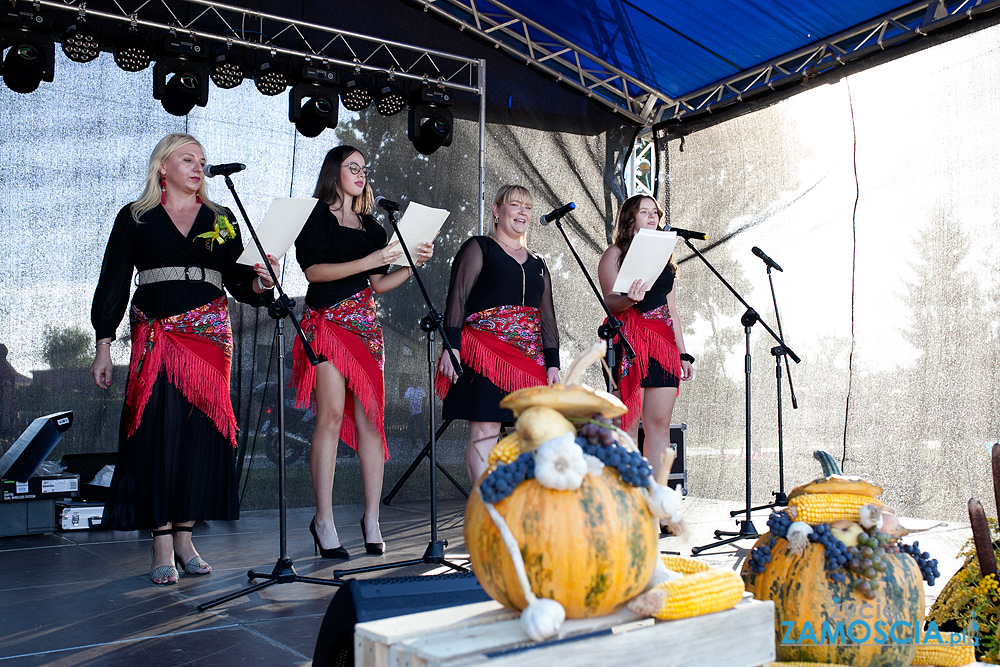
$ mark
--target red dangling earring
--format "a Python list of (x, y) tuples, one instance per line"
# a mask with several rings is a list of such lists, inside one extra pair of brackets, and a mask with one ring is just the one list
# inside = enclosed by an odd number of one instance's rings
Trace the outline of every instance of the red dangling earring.
[(199, 194), (196, 193), (196, 203), (200, 205), (204, 203), (203, 202)]
[(165, 206), (166, 202), (165, 176), (161, 175), (160, 181), (161, 197), (160, 204)]

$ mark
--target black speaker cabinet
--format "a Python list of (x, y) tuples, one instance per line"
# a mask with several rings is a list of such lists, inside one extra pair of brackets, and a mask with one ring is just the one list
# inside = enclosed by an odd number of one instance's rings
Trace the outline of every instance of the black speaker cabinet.
[[(670, 445), (677, 452), (669, 477), (669, 485), (673, 487), (680, 486), (684, 495), (688, 494), (686, 459), (686, 423), (672, 424), (670, 428)], [(638, 445), (641, 453), (643, 451), (644, 437), (644, 432), (640, 422), (638, 437)]]
[(354, 627), (356, 623), (490, 600), (471, 572), (420, 577), (389, 577), (366, 580), (349, 580), (334, 595), (319, 631), (313, 661), (314, 667), (354, 667)]

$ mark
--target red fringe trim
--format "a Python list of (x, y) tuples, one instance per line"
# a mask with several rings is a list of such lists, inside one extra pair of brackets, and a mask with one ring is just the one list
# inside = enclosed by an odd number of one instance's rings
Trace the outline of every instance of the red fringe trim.
[[(461, 343), (461, 362), (483, 376), (508, 393), (524, 388), (547, 383), (546, 368), (533, 359), (524, 356), (518, 348), (494, 335), (467, 326), (463, 328)], [(439, 397), (443, 399), (452, 385), (444, 375), (438, 372), (435, 381), (435, 388)]]
[[(346, 378), (348, 390), (346, 395), (339, 437), (353, 449), (357, 451), (357, 427), (354, 417), (354, 398), (358, 398), (365, 414), (380, 432), (385, 460), (389, 458), (384, 426), (384, 376), (376, 361), (362, 338), (348, 330), (320, 317), (303, 319), (301, 323), (304, 331), (315, 334), (312, 344), (315, 354), (324, 356)], [(293, 368), (289, 385), (296, 388), (296, 407), (316, 411), (315, 393), (316, 369), (309, 362), (300, 339), (296, 338), (293, 347)]]
[(636, 354), (633, 365), (626, 376), (620, 379), (619, 383), (622, 399), (628, 409), (627, 413), (621, 417), (623, 430), (628, 431), (640, 414), (642, 406), (641, 381), (649, 372), (649, 358), (657, 360), (666, 372), (680, 378), (682, 371), (673, 329), (662, 320), (647, 320), (636, 311), (630, 308), (618, 317), (624, 322), (624, 332)]
[[(230, 396), (230, 361), (218, 345), (195, 334), (167, 332), (159, 322), (154, 321), (153, 326), (139, 325), (133, 335), (133, 344), (129, 370), (130, 376), (126, 398), (127, 422), (127, 436), (132, 436), (137, 430), (159, 372), (164, 369), (169, 382), (180, 390), (184, 398), (210, 418), (221, 434), (235, 447), (237, 427)], [(152, 348), (146, 347), (152, 336)]]

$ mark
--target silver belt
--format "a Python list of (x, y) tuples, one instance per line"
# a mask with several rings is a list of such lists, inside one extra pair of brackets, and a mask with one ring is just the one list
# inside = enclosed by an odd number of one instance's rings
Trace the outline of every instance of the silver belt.
[(223, 289), (222, 276), (220, 271), (205, 268), (198, 266), (193, 265), (185, 267), (161, 267), (137, 272), (137, 285), (142, 285), (170, 281), (182, 281), (199, 283), (204, 282), (212, 285), (221, 290)]

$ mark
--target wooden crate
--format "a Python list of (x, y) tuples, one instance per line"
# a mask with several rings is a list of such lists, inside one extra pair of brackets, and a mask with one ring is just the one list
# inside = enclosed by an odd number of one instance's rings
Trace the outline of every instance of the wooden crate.
[(659, 667), (694, 665), (701, 667), (757, 667), (775, 659), (774, 626), (774, 607), (771, 601), (756, 601), (748, 597), (732, 609), (708, 615), (668, 622), (639, 617), (625, 610), (599, 618), (566, 620), (558, 638), (540, 643), (530, 642), (521, 628), (518, 616), (492, 601), (358, 624), (355, 629), (355, 664), (360, 667), (459, 667), (476, 664), (487, 664), (491, 667), (556, 667), (560, 665), (627, 664), (633, 667), (652, 665)]

